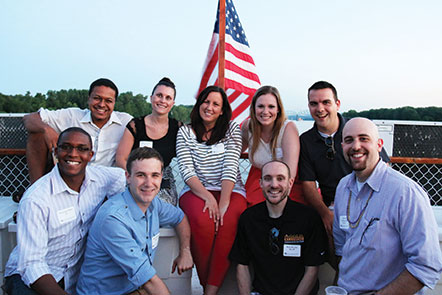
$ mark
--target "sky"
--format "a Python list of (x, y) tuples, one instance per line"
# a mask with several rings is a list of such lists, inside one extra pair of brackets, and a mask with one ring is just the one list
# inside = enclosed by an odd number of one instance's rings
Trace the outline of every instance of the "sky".
[[(442, 106), (442, 0), (377, 0), (367, 1), (355, 0), (233, 0), (248, 39), (262, 85), (271, 85), (279, 88), (286, 110), (299, 111), (307, 110), (307, 90), (315, 81), (326, 80), (336, 86), (341, 103), (341, 111), (355, 110), (359, 111), (380, 108)], [(154, 85), (164, 76), (171, 78), (177, 86), (176, 104), (192, 105), (200, 80), (215, 21), (217, 4), (216, 0), (162, 1), (142, 0), (81, 0), (71, 1), (49, 0), (0, 0), (0, 93), (6, 94), (45, 93), (49, 90), (72, 89), (87, 89), (92, 81), (103, 76), (114, 81), (121, 92), (131, 91), (135, 94), (149, 95)]]

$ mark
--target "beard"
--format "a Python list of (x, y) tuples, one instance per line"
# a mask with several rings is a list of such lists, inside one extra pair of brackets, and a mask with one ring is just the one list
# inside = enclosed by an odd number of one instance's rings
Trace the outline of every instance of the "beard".
[(279, 200), (275, 201), (275, 199), (271, 197), (268, 196), (266, 191), (263, 191), (264, 196), (267, 201), (271, 204), (273, 205), (277, 205), (281, 203), (285, 199), (289, 196), (290, 192), (290, 187), (286, 187), (282, 194), (282, 195)]

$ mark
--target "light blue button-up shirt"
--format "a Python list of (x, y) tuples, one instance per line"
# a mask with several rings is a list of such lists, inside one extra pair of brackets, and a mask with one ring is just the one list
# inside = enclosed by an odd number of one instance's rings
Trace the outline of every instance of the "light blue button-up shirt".
[(145, 215), (135, 202), (128, 189), (122, 193), (112, 197), (100, 208), (90, 230), (84, 260), (77, 285), (77, 294), (97, 294), (118, 295), (130, 293), (151, 279), (157, 273), (152, 265), (159, 238), (159, 226), (175, 226), (180, 223), (184, 216), (182, 210), (155, 197)]
[[(395, 279), (400, 273), (406, 269), (416, 278), (426, 286), (433, 288), (439, 279), (439, 275), (442, 270), (442, 257), (439, 245), (437, 224), (427, 195), (419, 185), (405, 176), (389, 167), (384, 162), (380, 161), (373, 172), (359, 192), (357, 190), (355, 172), (348, 175), (341, 180), (337, 188), (335, 199), (335, 211), (333, 228), (336, 254), (342, 257), (339, 267), (340, 271), (338, 285), (345, 288), (351, 295), (383, 288)], [(364, 213), (362, 213), (371, 192), (373, 192)], [(358, 219), (362, 215), (359, 224), (356, 228), (352, 228)], [(347, 210), (350, 191), (351, 195), (350, 206)], [(350, 211), (349, 218), (351, 224), (347, 220), (347, 211)]]

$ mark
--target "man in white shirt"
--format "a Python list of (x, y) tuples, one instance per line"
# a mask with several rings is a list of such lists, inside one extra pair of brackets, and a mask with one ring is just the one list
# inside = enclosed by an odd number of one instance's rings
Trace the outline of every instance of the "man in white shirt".
[(126, 184), (124, 170), (119, 168), (87, 166), (93, 156), (91, 136), (85, 131), (77, 126), (65, 130), (60, 134), (55, 151), (59, 162), (49, 173), (42, 177), (26, 191), (19, 205), (17, 225), (17, 245), (12, 252), (6, 265), (5, 272), (5, 291), (9, 294), (75, 294), (75, 289), (85, 248), (87, 235), (91, 224), (98, 209), (106, 196), (111, 196), (123, 191)]
[(28, 163), (29, 173), (31, 183), (34, 182), (48, 171), (47, 167), (48, 159), (51, 163), (51, 153), (56, 144), (59, 133), (69, 127), (80, 127), (89, 133), (92, 138), (92, 146), (94, 154), (90, 164), (94, 165), (113, 166), (115, 161), (115, 154), (120, 140), (127, 124), (132, 118), (129, 114), (121, 112), (114, 111), (115, 102), (118, 95), (118, 87), (109, 79), (102, 78), (93, 82), (89, 88), (88, 109), (70, 108), (57, 110), (53, 111), (41, 108), (39, 111), (26, 115), (23, 119), (24, 125), (29, 134), (26, 151), (26, 155)]

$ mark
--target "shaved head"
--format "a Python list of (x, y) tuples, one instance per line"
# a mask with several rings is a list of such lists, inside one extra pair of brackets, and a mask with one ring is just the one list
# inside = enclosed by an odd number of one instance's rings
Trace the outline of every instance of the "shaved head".
[(363, 182), (370, 176), (377, 164), (380, 158), (379, 153), (382, 149), (383, 141), (379, 137), (378, 129), (373, 122), (365, 118), (358, 118), (360, 117), (349, 120), (345, 125), (342, 134), (343, 141), (342, 142), (343, 151), (345, 160), (351, 165), (357, 176), (359, 181)]
[(366, 118), (358, 117), (354, 118), (353, 118), (346, 123), (343, 129), (343, 138), (345, 138), (345, 134), (350, 132), (350, 130), (358, 130), (362, 133), (366, 133), (370, 135), (371, 135), (371, 137), (375, 139), (379, 139), (379, 134), (377, 126), (370, 120)]

